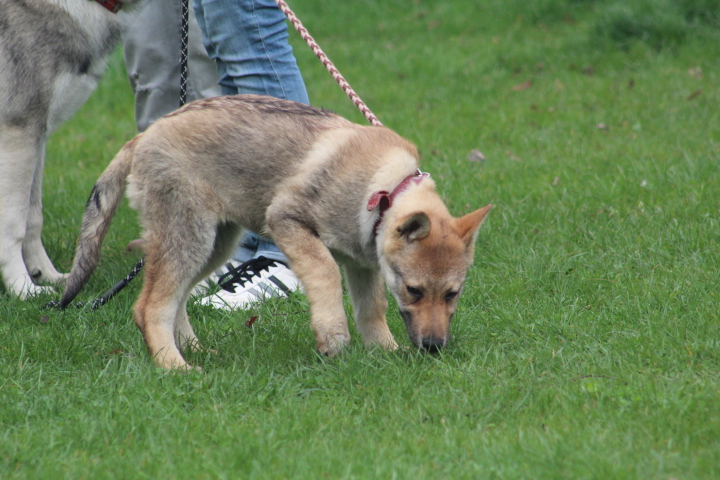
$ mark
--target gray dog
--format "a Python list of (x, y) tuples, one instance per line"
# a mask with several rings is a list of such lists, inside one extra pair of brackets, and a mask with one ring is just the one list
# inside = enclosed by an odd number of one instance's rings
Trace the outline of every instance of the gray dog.
[(0, 272), (6, 288), (10, 293), (22, 298), (45, 291), (48, 287), (37, 286), (42, 283), (59, 284), (67, 277), (56, 270), (42, 245), (42, 184), (46, 141), (57, 126), (71, 117), (93, 92), (105, 68), (109, 56), (120, 41), (124, 23), (129, 15), (116, 13), (123, 4), (113, 0), (0, 0)]

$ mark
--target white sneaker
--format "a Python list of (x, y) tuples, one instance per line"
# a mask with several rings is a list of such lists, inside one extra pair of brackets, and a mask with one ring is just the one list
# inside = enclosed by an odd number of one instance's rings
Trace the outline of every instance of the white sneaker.
[(234, 262), (226, 263), (226, 273), (216, 272), (217, 276), (214, 280), (221, 288), (217, 293), (203, 298), (198, 303), (228, 310), (239, 309), (248, 309), (254, 304), (273, 297), (287, 296), (290, 292), (300, 289), (300, 284), (298, 279), (292, 271), (282, 262), (260, 256), (241, 264)]

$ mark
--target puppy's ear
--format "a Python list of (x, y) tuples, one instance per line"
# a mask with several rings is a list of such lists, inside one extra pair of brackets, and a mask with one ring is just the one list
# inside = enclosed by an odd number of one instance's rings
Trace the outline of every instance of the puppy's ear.
[(467, 249), (474, 245), (480, 227), (489, 212), (493, 207), (492, 203), (485, 206), (460, 218), (456, 219), (456, 227), (459, 234), (466, 246)]
[(402, 220), (397, 228), (398, 235), (403, 238), (409, 243), (424, 239), (430, 232), (430, 219), (424, 212), (417, 212), (409, 215)]

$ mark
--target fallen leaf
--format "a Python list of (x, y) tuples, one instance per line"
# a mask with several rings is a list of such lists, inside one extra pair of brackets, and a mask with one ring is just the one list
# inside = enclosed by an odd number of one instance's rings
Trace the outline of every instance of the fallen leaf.
[(518, 161), (520, 161), (520, 158), (516, 156), (509, 151), (504, 152), (513, 160)]
[(40, 323), (43, 324), (47, 324), (49, 321), (49, 317), (44, 315), (41, 315), (39, 318)]
[(597, 126), (598, 129), (603, 130), (607, 130), (608, 128), (608, 126), (607, 125), (603, 123), (599, 123)]
[(530, 88), (532, 84), (531, 80), (529, 80), (525, 82), (524, 83), (513, 86), (513, 90), (518, 91), (526, 90), (526, 89)]
[(560, 177), (558, 176), (556, 176), (553, 181), (552, 184), (552, 186), (556, 186), (558, 185), (560, 181)]
[(246, 322), (246, 326), (249, 328), (252, 327), (252, 326), (258, 318), (258, 316), (252, 316), (254, 317), (250, 317)]
[(438, 27), (441, 23), (440, 21), (432, 21), (427, 24), (427, 28), (429, 31), (433, 30)]
[(690, 101), (696, 98), (702, 94), (702, 90), (700, 88), (692, 93), (687, 97), (687, 100)]
[(481, 151), (480, 151), (476, 149), (472, 149), (468, 157), (468, 160), (474, 162), (482, 162), (486, 160), (486, 158)]

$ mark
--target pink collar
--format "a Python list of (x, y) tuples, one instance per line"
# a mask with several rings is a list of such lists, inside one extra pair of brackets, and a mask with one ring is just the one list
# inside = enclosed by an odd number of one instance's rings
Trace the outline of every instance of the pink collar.
[(97, 2), (105, 8), (113, 13), (117, 13), (122, 7), (122, 3), (117, 0), (96, 0)]
[(391, 207), (396, 196), (405, 191), (413, 184), (419, 184), (425, 178), (430, 176), (430, 173), (422, 172), (418, 169), (414, 174), (407, 177), (403, 180), (390, 192), (384, 190), (373, 193), (368, 200), (367, 210), (371, 211), (377, 208), (379, 209), (379, 215), (374, 225), (373, 230), (374, 235), (376, 236), (380, 224), (383, 218), (385, 211)]

